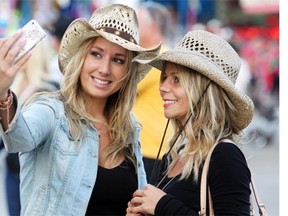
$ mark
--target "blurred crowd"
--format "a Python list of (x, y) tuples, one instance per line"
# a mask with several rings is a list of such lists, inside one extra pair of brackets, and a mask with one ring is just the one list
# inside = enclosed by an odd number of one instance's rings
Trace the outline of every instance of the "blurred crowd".
[[(157, 2), (165, 7), (169, 12), (169, 17), (166, 18), (160, 17), (157, 22), (162, 23), (165, 27), (163, 40), (168, 47), (173, 47), (180, 37), (187, 31), (193, 29), (205, 29), (215, 33), (223, 37), (231, 43), (238, 52), (243, 61), (241, 71), (237, 83), (238, 87), (253, 99), (256, 108), (254, 118), (251, 124), (247, 129), (247, 140), (253, 139), (256, 147), (261, 148), (267, 145), (279, 143), (279, 67), (279, 14), (266, 15), (260, 26), (252, 23), (245, 23), (242, 25), (224, 22), (216, 17), (214, 1), (205, 1), (197, 0), (193, 1), (183, 0), (179, 1), (159, 0)], [(99, 6), (118, 1), (106, 0), (6, 0), (0, 0), (0, 38), (11, 35), (15, 32), (32, 18), (36, 19), (47, 32), (47, 38), (32, 52), (39, 53), (35, 56), (35, 60), (31, 59), (31, 63), (23, 71), (15, 81), (14, 90), (22, 103), (31, 96), (34, 92), (42, 90), (54, 90), (58, 88), (61, 81), (61, 74), (58, 68), (57, 52), (61, 38), (66, 28), (73, 19), (80, 17), (90, 17), (92, 10), (93, 12)], [(122, 2), (136, 8), (140, 3), (147, 2), (152, 4), (152, 1), (131, 0)], [(16, 177), (15, 183), (19, 177), (12, 174), (7, 177)], [(17, 164), (12, 168), (18, 172)], [(147, 30), (145, 31), (153, 37), (152, 32)], [(11, 206), (11, 209), (19, 208), (15, 202), (16, 207)], [(13, 197), (14, 201), (19, 198)], [(11, 185), (9, 187), (15, 187)]]

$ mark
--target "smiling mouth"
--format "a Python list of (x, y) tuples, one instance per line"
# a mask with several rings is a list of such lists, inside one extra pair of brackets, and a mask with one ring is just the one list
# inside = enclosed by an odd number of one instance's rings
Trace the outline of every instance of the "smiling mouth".
[(93, 77), (92, 77), (95, 82), (101, 85), (107, 85), (113, 82), (111, 81), (103, 80)]
[(173, 104), (177, 103), (176, 102), (176, 100), (165, 100), (164, 103), (164, 105)]

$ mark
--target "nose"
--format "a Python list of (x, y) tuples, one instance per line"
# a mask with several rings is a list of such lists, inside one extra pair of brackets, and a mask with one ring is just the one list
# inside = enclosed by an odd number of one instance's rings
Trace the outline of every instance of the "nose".
[(99, 67), (99, 72), (103, 75), (109, 75), (110, 73), (110, 61), (109, 59), (105, 59), (103, 58)]
[(164, 81), (160, 83), (159, 90), (161, 92), (169, 92), (170, 88), (170, 86), (167, 78), (165, 81), (164, 79)]

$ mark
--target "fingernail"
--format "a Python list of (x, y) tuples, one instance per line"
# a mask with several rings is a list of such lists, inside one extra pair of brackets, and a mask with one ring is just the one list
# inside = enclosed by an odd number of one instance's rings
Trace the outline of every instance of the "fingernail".
[(32, 50), (30, 50), (27, 55), (31, 56), (32, 54)]

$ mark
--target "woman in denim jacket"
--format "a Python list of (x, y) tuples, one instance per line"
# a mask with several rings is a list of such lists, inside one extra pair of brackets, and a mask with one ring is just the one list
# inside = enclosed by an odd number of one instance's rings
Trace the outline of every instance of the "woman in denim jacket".
[(24, 32), (19, 31), (14, 36), (0, 40), (0, 111), (1, 123), (0, 129), (6, 149), (10, 152), (19, 152), (21, 169), (20, 178), (21, 215), (124, 215), (127, 203), (135, 189), (143, 187), (146, 183), (146, 178), (139, 141), (140, 128), (136, 120), (130, 113), (135, 98), (137, 84), (151, 68), (147, 65), (140, 64), (143, 60), (151, 59), (158, 54), (160, 45), (154, 48), (146, 49), (139, 46), (138, 22), (134, 10), (124, 5), (113, 4), (96, 9), (88, 23), (84, 18), (77, 19), (70, 24), (63, 37), (59, 54), (59, 67), (64, 76), (60, 91), (52, 93), (43, 93), (35, 95), (22, 109), (18, 106), (15, 94), (9, 89), (16, 74), (29, 58), (31, 54), (27, 54), (17, 62), (13, 64), (16, 55), (25, 44), (25, 40), (20, 39)]

